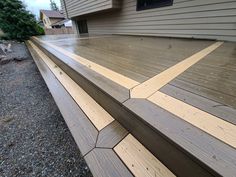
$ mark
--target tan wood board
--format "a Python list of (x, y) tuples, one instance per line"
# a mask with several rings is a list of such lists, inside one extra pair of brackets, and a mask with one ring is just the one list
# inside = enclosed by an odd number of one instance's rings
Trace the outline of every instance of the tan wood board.
[(173, 66), (169, 68), (157, 75), (137, 86), (131, 89), (131, 98), (146, 98), (165, 85), (182, 73), (190, 67), (199, 61), (223, 44), (223, 42), (215, 42), (215, 43), (204, 49), (189, 57)]
[(94, 125), (99, 131), (109, 124), (114, 120), (112, 116), (108, 113), (96, 102), (77, 84), (62, 70), (50, 59), (31, 42), (29, 41), (30, 44), (34, 49), (47, 65), (54, 74), (58, 80), (59, 80), (69, 93), (76, 102), (81, 108), (91, 121)]
[(174, 98), (159, 91), (158, 91), (150, 97), (147, 99), (160, 107), (168, 111), (182, 119), (193, 125), (206, 132), (220, 140), (235, 148), (236, 148), (236, 126), (215, 116), (201, 110), (185, 103), (184, 102)]
[(134, 174), (135, 177), (174, 177), (175, 175), (164, 165), (154, 156), (136, 139), (130, 134), (120, 142), (114, 149), (115, 151), (122, 160), (133, 174)]
[(127, 77), (123, 75), (113, 71), (107, 68), (97, 64), (84, 58), (79, 56), (64, 49), (48, 42), (43, 41), (35, 37), (33, 38), (43, 43), (68, 56), (78, 62), (82, 64), (96, 72), (100, 74), (118, 84), (128, 89), (130, 89), (135, 86), (139, 84), (140, 83)]

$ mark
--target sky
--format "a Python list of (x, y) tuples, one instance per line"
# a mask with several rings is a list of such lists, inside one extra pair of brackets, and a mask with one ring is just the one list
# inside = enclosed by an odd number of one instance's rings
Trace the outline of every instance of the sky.
[[(38, 17), (39, 17), (39, 10), (42, 9), (50, 9), (50, 0), (22, 0), (27, 7), (27, 10), (31, 11), (32, 13)], [(60, 8), (60, 0), (54, 0), (58, 7)]]

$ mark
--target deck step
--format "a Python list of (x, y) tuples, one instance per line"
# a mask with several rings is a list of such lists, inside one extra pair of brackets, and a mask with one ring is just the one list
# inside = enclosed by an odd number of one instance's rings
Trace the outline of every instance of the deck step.
[[(218, 138), (216, 133), (213, 135), (205, 130), (209, 128), (200, 128), (191, 121), (187, 121), (178, 115), (173, 113), (152, 99), (155, 95), (147, 99), (130, 98), (130, 91), (132, 86), (136, 86), (138, 83), (119, 75), (110, 70), (92, 63), (88, 60), (52, 44), (48, 42), (45, 42), (36, 37), (31, 39), (31, 44), (36, 46), (50, 62), (52, 66), (57, 65), (56, 73), (61, 79), (60, 83), (67, 82), (64, 87), (68, 90), (76, 104), (82, 108), (86, 117), (92, 116), (89, 121), (95, 129), (97, 134), (96, 150), (91, 150), (94, 143), (90, 143), (83, 151), (81, 149), (82, 154), (88, 153), (89, 146), (92, 154), (89, 159), (94, 159), (99, 154), (106, 159), (108, 157), (99, 149), (104, 147), (114, 149), (113, 151), (109, 152), (111, 156), (119, 153), (115, 151), (119, 142), (125, 144), (124, 137), (130, 134), (152, 154), (157, 159), (164, 164), (172, 172), (177, 176), (189, 177), (190, 176), (196, 177), (203, 176), (233, 176), (236, 172), (236, 155), (234, 147), (230, 146), (230, 142), (234, 142), (234, 135), (230, 137), (228, 144), (222, 141), (225, 138)], [(130, 167), (130, 162), (126, 159), (131, 153), (127, 151), (125, 156), (118, 158), (123, 160), (123, 164)], [(94, 112), (91, 112), (88, 105), (97, 105), (101, 107)], [(97, 114), (105, 118), (95, 119)], [(131, 170), (136, 169), (132, 167), (130, 170), (133, 174), (137, 173)], [(80, 134), (86, 138), (85, 132)], [(80, 100), (84, 100), (84, 103), (79, 103)], [(99, 160), (106, 163), (103, 158)], [(87, 91), (81, 94), (81, 90)], [(124, 147), (121, 143), (119, 147)], [(95, 141), (90, 139), (91, 142)]]
[[(170, 176), (176, 176), (164, 165), (135, 138), (121, 125), (92, 98), (77, 84), (58, 66), (34, 44), (28, 40), (27, 45), (32, 56), (39, 69), (59, 108), (81, 152), (89, 166), (94, 176), (103, 177), (113, 176), (116, 177), (126, 177), (133, 176), (137, 177), (148, 176), (152, 177), (157, 176), (169, 177)], [(135, 155), (127, 164), (127, 155)], [(125, 150), (128, 146), (127, 152), (122, 152), (123, 147)], [(129, 164), (135, 164), (135, 168)], [(129, 148), (135, 145), (135, 148)]]

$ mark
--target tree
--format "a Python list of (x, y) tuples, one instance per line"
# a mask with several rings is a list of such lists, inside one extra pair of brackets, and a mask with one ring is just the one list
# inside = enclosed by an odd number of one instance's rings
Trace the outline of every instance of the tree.
[(0, 0), (0, 28), (4, 33), (4, 37), (8, 39), (14, 39), (22, 41), (23, 40), (27, 39), (31, 36), (36, 35), (40, 35), (44, 34), (44, 30), (42, 29), (36, 21), (35, 16), (25, 9), (25, 7), (23, 3), (19, 0)]
[(59, 9), (56, 4), (54, 0), (50, 0), (51, 11), (52, 10), (58, 11)]

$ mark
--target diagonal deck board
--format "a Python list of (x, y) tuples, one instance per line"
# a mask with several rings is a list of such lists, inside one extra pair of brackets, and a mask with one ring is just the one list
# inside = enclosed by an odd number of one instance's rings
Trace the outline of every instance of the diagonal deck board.
[(202, 59), (217, 48), (223, 44), (223, 42), (217, 42), (199, 52), (189, 57), (182, 61), (171, 67), (159, 74), (150, 79), (135, 87), (131, 89), (131, 97), (134, 98), (146, 98), (165, 85), (182, 73), (190, 67)]

